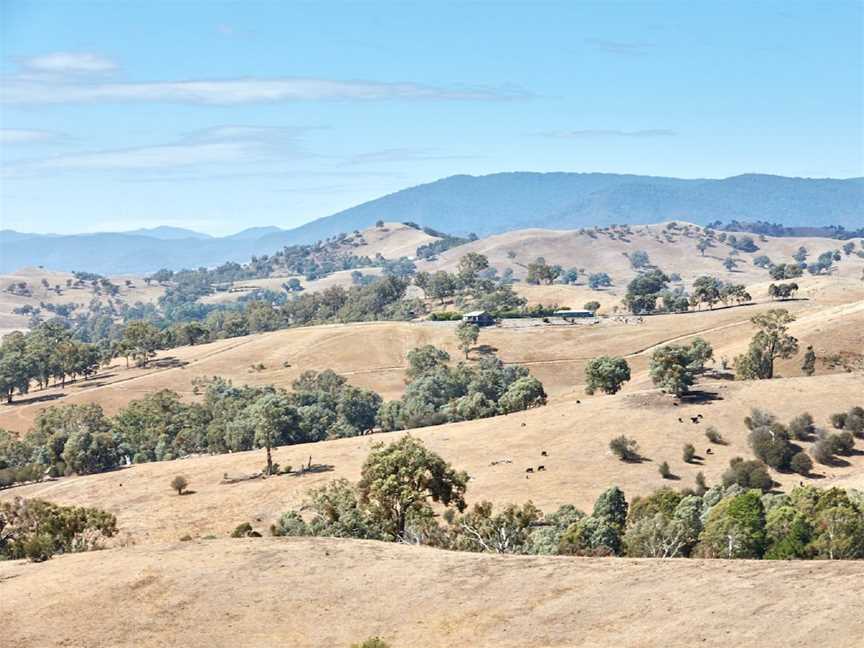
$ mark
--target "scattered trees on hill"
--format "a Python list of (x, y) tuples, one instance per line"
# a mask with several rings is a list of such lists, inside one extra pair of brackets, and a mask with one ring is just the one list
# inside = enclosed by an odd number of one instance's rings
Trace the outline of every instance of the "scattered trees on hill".
[(774, 375), (774, 361), (778, 358), (790, 358), (798, 352), (798, 340), (788, 333), (788, 325), (796, 319), (785, 309), (772, 309), (764, 313), (751, 317), (751, 322), (759, 329), (751, 341), (747, 352), (737, 357), (735, 361), (736, 374), (739, 379), (771, 379)]
[(798, 284), (794, 282), (789, 282), (791, 283), (770, 284), (768, 290), (768, 295), (772, 300), (776, 299), (785, 300), (792, 298), (799, 288)]
[(780, 263), (782, 264), (772, 265), (769, 269), (769, 274), (772, 279), (779, 280), (793, 279), (802, 276), (803, 272), (801, 266), (794, 264), (790, 264)]
[(585, 392), (592, 395), (598, 390), (611, 394), (617, 393), (625, 382), (629, 381), (631, 376), (629, 364), (622, 357), (600, 356), (589, 361), (585, 368), (586, 382)]
[[(702, 478), (699, 492), (663, 488), (629, 502), (618, 487), (609, 488), (598, 497), (589, 515), (568, 504), (548, 515), (529, 502), (495, 509), (490, 502), (480, 502), (466, 510), (467, 478), (410, 436), (388, 447), (376, 446), (364, 465), (360, 483), (356, 487), (343, 478), (312, 492), (303, 508), (309, 513), (301, 517), (298, 511), (287, 511), (271, 529), (274, 535), (351, 537), (418, 543), (452, 550), (514, 554), (561, 554), (591, 556), (671, 557), (806, 559), (864, 559), (864, 493), (800, 486), (787, 495), (766, 494), (772, 483), (762, 462), (733, 459), (722, 486), (707, 487)], [(445, 510), (438, 516), (429, 505), (437, 495)]]
[(450, 366), (448, 353), (428, 345), (409, 352), (408, 384), (403, 399), (383, 404), (379, 394), (348, 385), (345, 378), (330, 371), (306, 371), (293, 383), (291, 392), (270, 386), (237, 386), (221, 378), (195, 379), (195, 393), (204, 393), (201, 403), (184, 403), (176, 393), (163, 389), (131, 402), (110, 419), (97, 404), (54, 406), (40, 411), (32, 430), (21, 439), (0, 430), (0, 487), (17, 482), (43, 479), (44, 475), (87, 474), (111, 470), (121, 464), (168, 460), (195, 453), (218, 453), (264, 448), (267, 452), (266, 473), (277, 472), (269, 450), (277, 446), (361, 435), (377, 426), (386, 431), (506, 414), (546, 404), (546, 395), (542, 384), (521, 366), (506, 366), (496, 357), (484, 357), (475, 364)]

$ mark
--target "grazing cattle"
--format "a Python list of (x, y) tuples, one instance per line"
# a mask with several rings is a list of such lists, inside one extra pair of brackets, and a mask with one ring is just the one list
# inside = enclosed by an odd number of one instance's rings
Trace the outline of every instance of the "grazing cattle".
[(678, 417), (678, 421), (679, 423), (683, 423), (683, 419), (680, 417)]
[(525, 427), (526, 425), (525, 421), (524, 423), (523, 421), (521, 424), (521, 427)]
[(545, 466), (543, 465), (539, 465), (537, 469), (539, 471), (545, 471)]
[(535, 470), (531, 467), (528, 467), (525, 472), (528, 473), (533, 473), (534, 471)]
[(698, 417), (701, 421), (701, 419), (704, 418), (702, 414), (701, 413), (697, 415), (697, 419)]
[(577, 399), (576, 403), (579, 404), (581, 404), (581, 400), (579, 400)]
[(541, 450), (541, 456), (545, 456), (544, 457), (548, 456), (547, 451), (543, 450), (542, 452)]
[(690, 417), (692, 422), (695, 424), (698, 424), (699, 422), (699, 418), (697, 417)]
[(706, 454), (713, 454), (713, 450), (711, 448), (707, 448), (706, 450)]

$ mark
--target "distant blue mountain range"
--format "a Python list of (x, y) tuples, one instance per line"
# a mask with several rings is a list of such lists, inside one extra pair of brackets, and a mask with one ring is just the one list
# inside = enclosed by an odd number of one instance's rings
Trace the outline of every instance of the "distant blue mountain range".
[(0, 231), (0, 271), (7, 272), (23, 266), (38, 265), (60, 270), (85, 270), (102, 273), (141, 273), (163, 268), (211, 266), (227, 261), (245, 261), (252, 255), (269, 254), (288, 244), (309, 243), (343, 232), (370, 227), (378, 220), (412, 222), (454, 234), (474, 233), (483, 236), (521, 228), (575, 228), (616, 223), (645, 224), (668, 220), (684, 220), (702, 225), (715, 221), (765, 221), (786, 226), (842, 226), (848, 229), (864, 228), (864, 178), (840, 179), (811, 179), (749, 174), (723, 179), (688, 180), (637, 175), (517, 172), (478, 176), (460, 175), (405, 189), (286, 231), (275, 226), (252, 228), (228, 237), (215, 237), (179, 228), (164, 227), (128, 232), (66, 236), (25, 234), (6, 230)]

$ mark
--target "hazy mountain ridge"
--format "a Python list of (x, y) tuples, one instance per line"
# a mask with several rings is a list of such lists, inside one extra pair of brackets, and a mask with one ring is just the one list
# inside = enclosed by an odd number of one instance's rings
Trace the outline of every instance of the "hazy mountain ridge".
[(790, 226), (816, 226), (839, 225), (852, 229), (864, 226), (864, 178), (840, 179), (812, 179), (750, 174), (718, 180), (704, 179), (689, 180), (661, 177), (592, 173), (542, 173), (518, 172), (478, 176), (457, 175), (399, 191), (286, 231), (274, 226), (254, 227), (227, 237), (213, 237), (181, 228), (161, 227), (122, 233), (85, 234), (70, 236), (26, 234), (6, 230), (0, 231), (0, 272), (38, 264), (57, 270), (83, 269), (105, 273), (141, 273), (163, 268), (211, 266), (228, 261), (246, 261), (251, 255), (270, 254), (286, 245), (315, 242), (338, 233), (367, 228), (377, 220), (414, 222), (453, 234), (477, 233), (480, 237), (523, 228), (576, 228), (617, 223), (646, 224), (675, 219), (704, 225), (715, 220), (765, 221)]

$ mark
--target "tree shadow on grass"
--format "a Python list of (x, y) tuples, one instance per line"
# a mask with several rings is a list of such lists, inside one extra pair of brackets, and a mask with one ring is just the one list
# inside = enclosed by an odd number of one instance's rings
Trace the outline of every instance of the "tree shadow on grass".
[(331, 464), (312, 464), (310, 465), (305, 465), (296, 470), (292, 470), (287, 476), (294, 477), (301, 477), (306, 474), (314, 474), (334, 471), (335, 466)]
[(57, 394), (48, 394), (24, 398), (18, 397), (14, 399), (11, 403), (4, 403), (5, 405), (15, 407), (15, 406), (33, 404), (43, 402), (48, 402), (60, 399), (64, 397), (67, 393), (61, 393)]
[(705, 404), (711, 402), (724, 400), (717, 392), (713, 392), (704, 390), (694, 390), (685, 394), (680, 397), (681, 402), (689, 404)]

